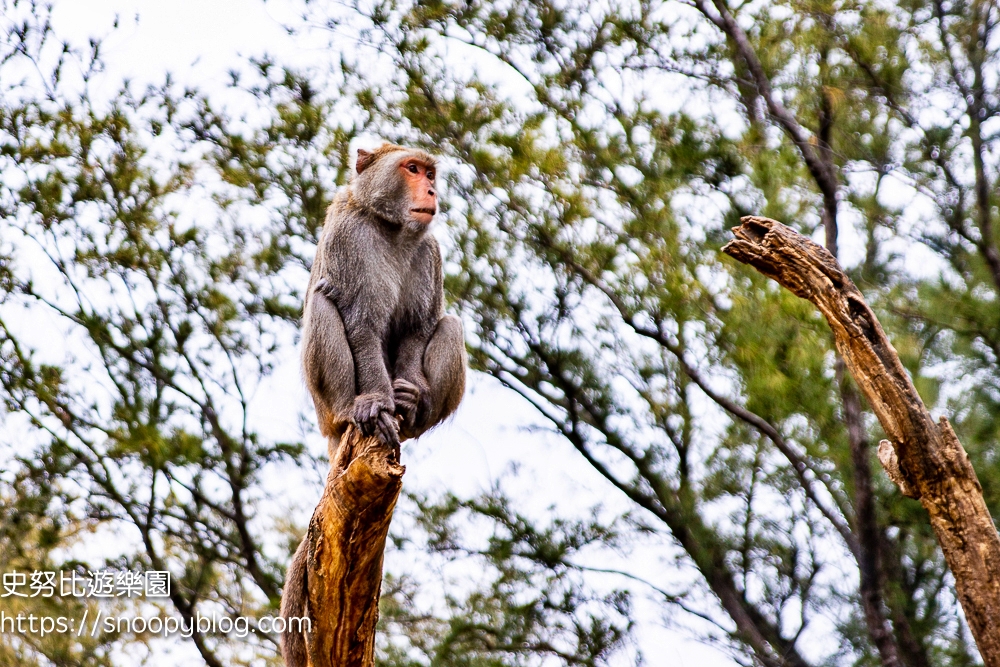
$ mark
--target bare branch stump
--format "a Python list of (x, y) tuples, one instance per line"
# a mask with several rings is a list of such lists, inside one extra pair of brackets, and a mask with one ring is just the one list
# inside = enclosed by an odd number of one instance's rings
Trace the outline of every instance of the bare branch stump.
[(741, 226), (734, 228), (736, 238), (723, 248), (723, 252), (751, 266), (799, 296), (815, 304), (831, 326), (837, 350), (874, 411), (891, 442), (883, 441), (879, 457), (890, 476), (908, 495), (918, 498), (926, 510), (949, 567), (955, 578), (958, 595), (986, 667), (1000, 667), (1000, 536), (984, 501), (982, 489), (966, 453), (946, 417), (935, 422), (924, 405), (878, 321), (861, 294), (827, 250), (781, 223), (763, 217), (743, 217)]
[(399, 452), (385, 447), (375, 438), (365, 438), (350, 426), (342, 438), (321, 499), (311, 519), (306, 537), (308, 548), (306, 575), (307, 600), (306, 613), (311, 623), (311, 631), (304, 633), (310, 667), (374, 667), (374, 644), (385, 542), (395, 505), (402, 486), (402, 478), (405, 468), (398, 463)]

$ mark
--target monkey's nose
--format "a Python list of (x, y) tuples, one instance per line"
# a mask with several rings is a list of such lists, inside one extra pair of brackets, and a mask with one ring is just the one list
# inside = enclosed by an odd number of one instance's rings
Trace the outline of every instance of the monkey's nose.
[(431, 189), (429, 191), (428, 189), (428, 194), (433, 197), (434, 196), (436, 196), (435, 190)]

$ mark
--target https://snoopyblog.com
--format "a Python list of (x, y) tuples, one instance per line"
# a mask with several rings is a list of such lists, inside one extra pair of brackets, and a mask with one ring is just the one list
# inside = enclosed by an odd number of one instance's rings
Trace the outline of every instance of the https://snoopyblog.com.
[(244, 638), (252, 633), (281, 633), (286, 630), (308, 632), (312, 629), (309, 617), (286, 618), (267, 616), (257, 618), (194, 614), (187, 618), (159, 614), (127, 616), (107, 613), (98, 606), (85, 608), (79, 617), (54, 616), (25, 612), (9, 612), (3, 608), (5, 599), (8, 603), (20, 598), (42, 598), (67, 597), (111, 600), (115, 598), (170, 598), (170, 573), (163, 571), (142, 572), (101, 570), (82, 573), (76, 571), (62, 572), (53, 571), (7, 572), (0, 575), (0, 633), (32, 634), (40, 637), (55, 634), (97, 637), (99, 633), (122, 633), (190, 637), (196, 634), (221, 634)]

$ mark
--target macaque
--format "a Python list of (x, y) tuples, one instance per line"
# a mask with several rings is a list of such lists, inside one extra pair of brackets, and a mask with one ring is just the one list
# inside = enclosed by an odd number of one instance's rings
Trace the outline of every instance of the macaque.
[[(386, 446), (397, 448), (401, 439), (418, 437), (454, 412), (464, 394), (466, 358), (461, 320), (443, 312), (442, 264), (438, 242), (426, 231), (438, 210), (435, 159), (423, 151), (385, 143), (373, 151), (358, 150), (356, 173), (348, 186), (336, 196), (328, 211), (306, 292), (303, 321), (303, 366), (305, 381), (313, 399), (321, 433), (328, 438), (331, 465), (335, 459), (339, 441), (350, 424), (365, 436), (375, 436)], [(282, 618), (305, 615), (307, 546), (303, 540), (289, 568), (281, 608)], [(286, 630), (282, 637), (282, 653), (288, 667), (305, 667), (308, 662), (303, 634)]]
[(328, 212), (307, 289), (303, 326), (303, 366), (306, 383), (313, 398), (321, 430), (334, 447), (349, 423), (355, 424), (365, 436), (376, 435), (386, 444), (397, 445), (400, 437), (416, 437), (454, 412), (463, 394), (465, 377), (464, 339), (460, 319), (443, 314), (442, 266), (438, 242), (426, 231), (437, 210), (434, 158), (422, 151), (386, 144), (371, 152), (359, 150), (355, 175), (349, 187), (337, 196)]

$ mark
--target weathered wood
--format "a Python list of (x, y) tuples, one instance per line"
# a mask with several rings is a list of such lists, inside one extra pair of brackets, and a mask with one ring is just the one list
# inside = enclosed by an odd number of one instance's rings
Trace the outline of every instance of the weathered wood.
[(982, 489), (966, 453), (945, 417), (936, 423), (924, 405), (878, 321), (861, 294), (827, 250), (779, 222), (751, 215), (742, 219), (742, 225), (733, 229), (736, 238), (723, 248), (723, 252), (747, 264), (818, 307), (832, 329), (837, 350), (868, 401), (889, 438), (895, 456), (883, 447), (881, 458), (895, 481), (908, 495), (917, 496), (927, 512), (947, 562), (955, 578), (958, 596), (986, 667), (1000, 667), (1000, 537), (983, 498)]
[(306, 586), (308, 593), (306, 611), (311, 623), (311, 631), (304, 633), (310, 667), (374, 667), (374, 644), (385, 542), (395, 505), (402, 486), (402, 478), (405, 468), (398, 463), (398, 452), (385, 447), (375, 438), (364, 438), (350, 426), (342, 438), (322, 496), (309, 524)]

